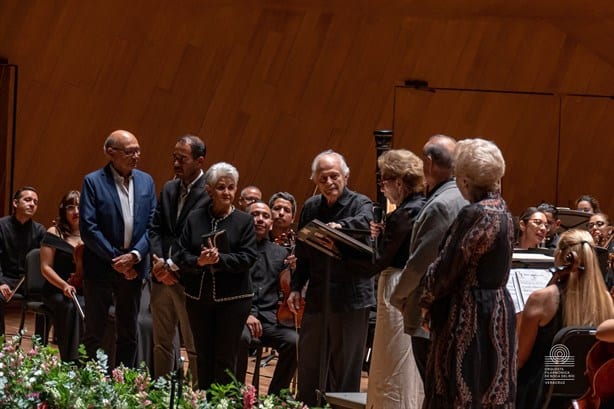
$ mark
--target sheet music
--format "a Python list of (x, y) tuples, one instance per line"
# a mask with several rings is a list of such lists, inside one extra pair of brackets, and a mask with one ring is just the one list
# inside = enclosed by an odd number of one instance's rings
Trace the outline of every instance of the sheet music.
[(545, 269), (516, 269), (515, 273), (518, 283), (518, 287), (520, 290), (520, 297), (522, 301), (522, 305), (524, 310), (524, 305), (528, 299), (529, 295), (534, 291), (540, 289), (545, 288), (552, 277), (552, 273)]
[(519, 292), (518, 294), (517, 288), (518, 284), (516, 276), (512, 270), (510, 273), (506, 286), (507, 289), (511, 297), (514, 304), (515, 312), (517, 313), (523, 311), (523, 304), (520, 299)]
[(552, 273), (546, 269), (511, 268), (506, 287), (512, 299), (516, 313), (522, 312), (530, 294), (534, 291), (540, 289), (545, 288), (552, 277)]

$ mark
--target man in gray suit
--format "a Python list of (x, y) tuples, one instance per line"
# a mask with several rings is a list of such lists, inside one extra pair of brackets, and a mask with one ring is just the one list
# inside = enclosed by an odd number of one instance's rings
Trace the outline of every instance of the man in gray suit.
[(457, 216), (461, 208), (468, 204), (458, 189), (453, 175), (454, 157), (456, 142), (453, 138), (443, 135), (435, 135), (430, 138), (423, 148), (423, 166), (428, 188), (427, 201), (417, 217), (413, 228), (410, 244), (409, 257), (399, 282), (391, 297), (391, 303), (403, 313), (405, 332), (412, 336), (412, 347), (417, 366), (424, 382), (426, 363), (430, 346), (429, 335), (422, 327), (422, 317), (419, 302), (423, 288), (421, 281), (429, 266), (437, 257), (440, 245), (447, 230)]

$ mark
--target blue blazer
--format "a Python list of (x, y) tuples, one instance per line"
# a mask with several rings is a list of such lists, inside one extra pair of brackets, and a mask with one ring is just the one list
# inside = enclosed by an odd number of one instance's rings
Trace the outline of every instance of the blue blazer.
[(149, 174), (135, 169), (132, 171), (134, 192), (134, 225), (132, 241), (129, 248), (124, 249), (124, 225), (120, 201), (109, 163), (108, 165), (85, 176), (81, 192), (80, 205), (80, 227), (81, 237), (85, 245), (83, 260), (84, 273), (86, 278), (98, 281), (105, 281), (117, 274), (111, 267), (111, 259), (136, 249), (143, 259), (134, 267), (139, 274), (139, 278), (146, 277), (149, 271), (149, 243), (147, 233), (147, 229), (155, 210), (156, 204), (155, 186), (152, 178)]

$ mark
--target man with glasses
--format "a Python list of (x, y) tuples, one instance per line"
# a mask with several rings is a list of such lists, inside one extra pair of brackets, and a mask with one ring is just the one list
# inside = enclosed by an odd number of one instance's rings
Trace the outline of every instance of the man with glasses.
[(431, 263), (435, 261), (446, 232), (457, 216), (461, 208), (468, 204), (459, 191), (454, 178), (454, 158), (457, 140), (445, 135), (435, 135), (428, 140), (423, 149), (423, 163), (424, 173), (427, 184), (427, 201), (415, 219), (410, 240), (409, 257), (397, 286), (391, 296), (391, 303), (403, 313), (405, 332), (411, 336), (413, 353), (423, 382), (425, 381), (426, 363), (430, 348), (429, 334), (422, 328), (422, 316), (419, 304), (423, 288), (422, 279)]
[(558, 210), (553, 204), (543, 202), (538, 206), (538, 210), (542, 212), (546, 217), (548, 225), (548, 229), (545, 242), (545, 247), (551, 249), (555, 249), (559, 240), (558, 230), (562, 221), (558, 217)]
[(200, 138), (192, 135), (185, 135), (178, 140), (173, 150), (172, 161), (175, 178), (166, 182), (161, 192), (157, 207), (149, 232), (150, 245), (153, 256), (153, 271), (151, 301), (151, 307), (153, 324), (154, 358), (154, 374), (156, 378), (163, 376), (176, 369), (177, 358), (179, 350), (177, 330), (180, 329), (189, 360), (189, 366), (193, 385), (197, 385), (197, 357), (185, 303), (184, 287), (179, 281), (182, 273), (171, 258), (172, 251), (179, 247), (179, 240), (188, 215), (192, 210), (204, 207), (209, 201), (209, 197), (205, 190), (205, 178), (202, 170), (206, 153), (206, 146)]
[(89, 357), (95, 358), (97, 349), (101, 348), (110, 306), (115, 302), (115, 319), (117, 331), (115, 365), (123, 364), (128, 367), (135, 367), (137, 338), (137, 321), (141, 292), (141, 280), (148, 275), (149, 266), (147, 229), (153, 215), (156, 203), (154, 182), (150, 175), (136, 169), (141, 151), (137, 138), (129, 131), (118, 130), (111, 133), (105, 140), (103, 149), (110, 161), (106, 166), (85, 176), (81, 192), (80, 209), (80, 229), (85, 248), (83, 257), (84, 277), (84, 294), (86, 302), (86, 324), (84, 342)]
[(240, 195), (238, 201), (238, 208), (243, 211), (246, 211), (246, 208), (254, 202), (262, 200), (262, 195), (261, 191), (258, 187), (254, 186), (247, 186), (241, 190)]
[[(298, 398), (309, 406), (315, 406), (318, 400), (316, 391), (320, 388), (320, 364), (321, 348), (325, 348), (326, 355), (330, 357), (327, 373), (327, 383), (326, 392), (356, 392), (360, 390), (361, 371), (368, 326), (369, 308), (375, 303), (373, 281), (368, 273), (362, 272), (350, 264), (351, 260), (328, 259), (322, 253), (299, 241), (296, 246), (297, 267), (291, 282), (292, 291), (288, 299), (289, 308), (295, 312), (302, 302), (301, 291), (308, 280), (306, 300), (299, 341)], [(317, 155), (312, 164), (312, 177), (320, 193), (305, 202), (297, 225), (299, 230), (312, 220), (318, 219), (333, 228), (369, 229), (373, 205), (368, 197), (350, 190), (346, 186), (350, 171), (342, 155), (329, 149)], [(330, 290), (328, 300), (324, 299), (324, 280), (330, 267)], [(327, 322), (327, 333), (326, 338), (322, 332), (323, 322)], [(325, 318), (323, 305), (327, 301), (329, 314)], [(321, 339), (326, 339), (326, 345), (321, 345)]]

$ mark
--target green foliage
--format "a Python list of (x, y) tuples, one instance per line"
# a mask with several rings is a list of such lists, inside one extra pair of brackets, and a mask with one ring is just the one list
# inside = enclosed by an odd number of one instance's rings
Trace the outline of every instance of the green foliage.
[[(76, 364), (61, 361), (55, 348), (42, 346), (37, 338), (33, 339), (33, 347), (28, 351), (22, 350), (19, 345), (19, 336), (5, 342), (4, 337), (0, 337), (0, 408), (28, 409), (101, 408), (105, 409), (160, 408), (170, 408), (171, 383), (169, 378), (151, 379), (147, 369), (144, 365), (136, 369), (132, 369), (121, 366), (112, 370), (109, 376), (107, 356), (99, 350), (96, 360), (88, 360), (84, 349), (80, 348), (81, 361)], [(307, 408), (302, 403), (297, 402), (287, 390), (278, 395), (258, 396), (253, 386), (240, 384), (233, 376), (233, 381), (226, 385), (214, 384), (208, 392), (209, 401), (204, 391), (194, 390), (187, 386), (183, 386), (181, 399), (175, 398), (175, 407), (182, 409), (248, 409)]]

